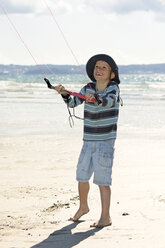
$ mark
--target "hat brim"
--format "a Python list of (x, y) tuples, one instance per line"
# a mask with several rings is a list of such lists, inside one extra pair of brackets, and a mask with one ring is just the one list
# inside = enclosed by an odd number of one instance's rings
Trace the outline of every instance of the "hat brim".
[(89, 78), (94, 82), (96, 82), (96, 78), (95, 80), (93, 73), (96, 62), (100, 60), (107, 62), (111, 68), (115, 75), (114, 81), (119, 84), (120, 82), (119, 78), (118, 69), (117, 65), (113, 59), (113, 58), (108, 55), (104, 54), (98, 54), (94, 56), (89, 59), (86, 65), (86, 71)]

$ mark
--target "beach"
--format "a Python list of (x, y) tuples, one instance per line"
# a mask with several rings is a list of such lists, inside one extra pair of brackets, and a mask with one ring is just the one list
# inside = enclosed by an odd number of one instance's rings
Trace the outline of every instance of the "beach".
[[(164, 248), (165, 244), (164, 226), (165, 222), (165, 169), (164, 165), (165, 157), (164, 149), (165, 145), (165, 100), (165, 77), (156, 87), (153, 82), (148, 83), (144, 90), (137, 79), (136, 90), (134, 92), (132, 84), (121, 84), (121, 95), (124, 101), (124, 106), (120, 108), (120, 114), (118, 128), (118, 135), (115, 146), (115, 156), (113, 170), (111, 209), (112, 225), (102, 229), (90, 228), (90, 224), (99, 219), (101, 207), (98, 187), (90, 181), (89, 206), (91, 211), (82, 217), (80, 222), (73, 223), (67, 220), (77, 211), (79, 204), (75, 175), (77, 162), (82, 144), (83, 122), (77, 119), (73, 128), (69, 127), (67, 110), (60, 96), (51, 91), (46, 90), (42, 84), (18, 84), (18, 82), (1, 82), (2, 87), (0, 93), (1, 98), (0, 107), (1, 118), (0, 125), (0, 232), (0, 247), (7, 248), (40, 248), (101, 247), (99, 246), (117, 248), (136, 247)], [(76, 84), (71, 85), (65, 85), (76, 91), (81, 86)], [(75, 111), (77, 115), (82, 116), (82, 106)]]

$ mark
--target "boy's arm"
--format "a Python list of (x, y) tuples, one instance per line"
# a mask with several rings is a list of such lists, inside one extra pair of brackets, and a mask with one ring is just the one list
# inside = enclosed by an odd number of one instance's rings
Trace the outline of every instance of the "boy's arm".
[[(76, 96), (72, 97), (71, 96), (67, 94), (68, 95), (63, 95), (63, 94), (61, 95), (65, 103), (68, 104), (69, 107), (72, 108), (73, 108), (83, 103), (85, 100)], [(80, 91), (79, 93), (83, 95), (85, 95), (85, 87), (83, 87)]]
[(99, 106), (105, 106), (110, 107), (110, 108), (115, 106), (116, 102), (118, 101), (119, 95), (119, 89), (115, 84), (112, 88), (111, 86), (110, 89), (103, 97), (99, 97), (99, 98), (101, 101), (99, 104), (98, 102)]

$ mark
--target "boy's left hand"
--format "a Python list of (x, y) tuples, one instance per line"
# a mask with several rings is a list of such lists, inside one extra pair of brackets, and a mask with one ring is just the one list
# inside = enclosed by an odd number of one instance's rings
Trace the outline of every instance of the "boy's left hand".
[(86, 96), (86, 102), (92, 102), (92, 98), (93, 99), (96, 97), (92, 94), (87, 93)]

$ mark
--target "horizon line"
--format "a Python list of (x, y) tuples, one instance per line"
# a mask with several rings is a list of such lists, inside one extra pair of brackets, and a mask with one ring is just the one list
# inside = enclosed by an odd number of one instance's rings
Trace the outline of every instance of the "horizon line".
[[(135, 66), (133, 65), (137, 66), (144, 65), (144, 66), (149, 65), (161, 65), (165, 64), (165, 62), (163, 63), (147, 63), (135, 64), (137, 63), (133, 64), (135, 63), (129, 64), (124, 65), (126, 64), (118, 64), (118, 66)], [(79, 65), (73, 64), (57, 64), (47, 63), (43, 63), (41, 64), (37, 64), (40, 65), (46, 65), (61, 66), (74, 66), (79, 67)], [(16, 66), (38, 66), (35, 64), (16, 64), (10, 63), (8, 64), (0, 64), (0, 65), (9, 66), (13, 65)], [(82, 66), (86, 66), (86, 64), (79, 64)]]

